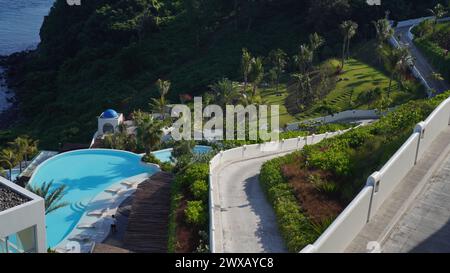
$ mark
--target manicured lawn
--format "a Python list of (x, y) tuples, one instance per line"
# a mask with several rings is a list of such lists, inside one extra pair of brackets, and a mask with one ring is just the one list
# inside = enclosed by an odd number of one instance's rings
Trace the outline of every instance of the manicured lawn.
[[(358, 100), (358, 96), (362, 93), (367, 92), (376, 88), (380, 88), (383, 94), (387, 94), (389, 82), (389, 78), (388, 74), (376, 56), (374, 42), (370, 42), (361, 45), (355, 49), (356, 54), (346, 62), (343, 73), (337, 77), (337, 83), (335, 88), (326, 96), (324, 100), (318, 100), (305, 111), (298, 113), (289, 113), (285, 107), (287, 94), (285, 84), (281, 88), (281, 96), (277, 96), (273, 88), (261, 89), (261, 95), (265, 104), (280, 104), (280, 126), (297, 120), (301, 120), (326, 115), (325, 113), (321, 113), (318, 108), (326, 101), (327, 105), (332, 107), (337, 112), (353, 109), (371, 109), (376, 108), (376, 102), (362, 103)], [(412, 83), (409, 91), (402, 89), (398, 82), (394, 80), (392, 86), (391, 96), (392, 100), (392, 105), (398, 105), (413, 99), (424, 97), (426, 93), (421, 93), (421, 86), (416, 82)], [(335, 66), (339, 65), (339, 60), (328, 60)]]
[(285, 104), (285, 100), (287, 96), (286, 85), (284, 84), (280, 84), (278, 95), (275, 87), (264, 88), (260, 88), (260, 94), (262, 98), (262, 103), (268, 105), (279, 105), (279, 119), (280, 127), (283, 128), (285, 124), (296, 122), (296, 118), (288, 113)]

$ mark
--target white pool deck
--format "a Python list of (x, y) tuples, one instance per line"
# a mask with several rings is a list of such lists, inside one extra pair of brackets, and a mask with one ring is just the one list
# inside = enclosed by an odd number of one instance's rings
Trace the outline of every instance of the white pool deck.
[(122, 180), (115, 183), (92, 199), (86, 208), (85, 212), (71, 232), (53, 249), (57, 252), (64, 253), (90, 253), (95, 243), (101, 243), (107, 238), (110, 233), (111, 222), (113, 221), (111, 216), (115, 214), (118, 208), (122, 202), (135, 192), (139, 184), (150, 178), (152, 174), (145, 173)]

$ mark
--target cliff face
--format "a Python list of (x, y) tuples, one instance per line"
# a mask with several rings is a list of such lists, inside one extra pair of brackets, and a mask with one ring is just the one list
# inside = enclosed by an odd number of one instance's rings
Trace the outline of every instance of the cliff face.
[(305, 41), (311, 32), (318, 32), (328, 40), (320, 55), (322, 59), (336, 54), (341, 48), (341, 35), (338, 29), (339, 23), (348, 18), (359, 22), (360, 30), (355, 40), (369, 38), (374, 35), (372, 21), (384, 16), (384, 9), (390, 9), (393, 17), (402, 18), (419, 14), (424, 5), (420, 0), (410, 1), (406, 0), (390, 1), (382, 7), (369, 7), (364, 0), (234, 0), (94, 0), (82, 1), (82, 6), (68, 6), (65, 0), (57, 0), (45, 20), (40, 32), (42, 41), (37, 50), (29, 54), (19, 63), (14, 64), (11, 71), (16, 77), (15, 84), (21, 112), (24, 118), (21, 124), (12, 128), (14, 134), (27, 133), (41, 140), (43, 147), (51, 148), (62, 142), (87, 142), (96, 128), (95, 116), (104, 109), (111, 108), (126, 112), (139, 108), (147, 111), (150, 98), (157, 95), (152, 85), (159, 77), (173, 82), (169, 99), (173, 102), (178, 102), (178, 93), (201, 94), (215, 81), (223, 77), (240, 80), (239, 70), (241, 49), (246, 46), (254, 55), (265, 56), (272, 49), (281, 48), (291, 54), (297, 51), (299, 43)]

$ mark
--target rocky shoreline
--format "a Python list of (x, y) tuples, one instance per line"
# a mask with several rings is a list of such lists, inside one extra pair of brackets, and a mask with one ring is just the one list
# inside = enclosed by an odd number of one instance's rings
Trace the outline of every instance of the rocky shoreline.
[[(18, 71), (18, 68), (25, 59), (25, 57), (31, 52), (27, 51), (22, 52), (14, 53), (8, 56), (0, 56), (0, 66), (3, 70), (3, 73), (0, 75), (5, 81), (8, 91), (9, 92), (15, 93), (14, 90), (16, 90), (20, 82), (17, 71)], [(11, 105), (7, 110), (0, 112), (0, 130), (4, 130), (9, 128), (18, 122), (20, 115), (18, 98), (14, 95), (10, 100)]]

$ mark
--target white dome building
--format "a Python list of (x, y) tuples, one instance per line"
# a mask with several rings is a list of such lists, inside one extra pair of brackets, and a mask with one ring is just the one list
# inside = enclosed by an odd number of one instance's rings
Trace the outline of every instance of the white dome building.
[(112, 109), (108, 109), (103, 112), (98, 118), (98, 127), (97, 136), (101, 136), (103, 135), (117, 132), (118, 128), (119, 125), (123, 123), (124, 119), (123, 114), (120, 114), (116, 112), (116, 111)]

